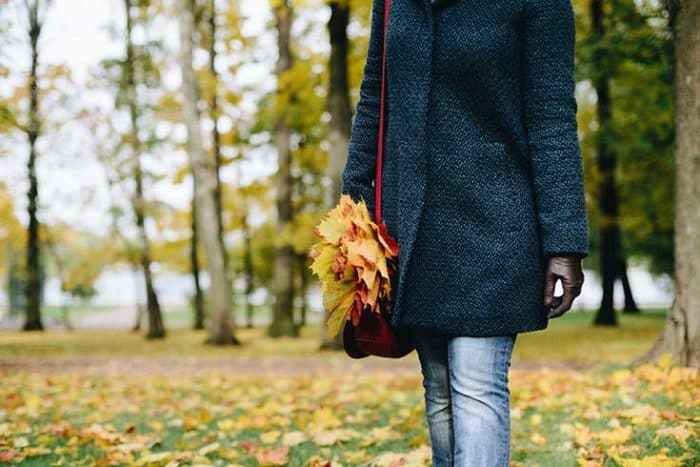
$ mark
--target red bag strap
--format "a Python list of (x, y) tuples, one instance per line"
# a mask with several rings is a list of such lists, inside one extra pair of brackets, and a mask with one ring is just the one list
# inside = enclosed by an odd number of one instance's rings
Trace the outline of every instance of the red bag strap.
[(377, 158), (376, 163), (375, 186), (375, 213), (374, 217), (376, 222), (381, 222), (381, 192), (382, 168), (384, 148), (384, 137), (386, 97), (386, 39), (388, 26), (390, 6), (391, 0), (384, 0), (383, 42), (382, 51), (382, 65), (381, 88), (380, 105), (378, 131)]

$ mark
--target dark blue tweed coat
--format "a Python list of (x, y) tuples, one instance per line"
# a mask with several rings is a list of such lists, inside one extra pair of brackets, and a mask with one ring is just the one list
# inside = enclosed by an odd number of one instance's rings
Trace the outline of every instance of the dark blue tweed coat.
[[(382, 207), (388, 230), (399, 242), (398, 273), (392, 278), (394, 308), (391, 323), (395, 328), (423, 326), (462, 336), (491, 336), (538, 330), (548, 326), (542, 291), (547, 255), (588, 255), (588, 239), (581, 159), (577, 131), (573, 73), (574, 21), (570, 0), (447, 0), (434, 7), (429, 0), (392, 0), (387, 39), (387, 86), (388, 100)], [(343, 172), (343, 192), (357, 200), (363, 197), (371, 211), (374, 205), (373, 183), (376, 157), (384, 0), (374, 0), (369, 48), (349, 145), (349, 156)]]

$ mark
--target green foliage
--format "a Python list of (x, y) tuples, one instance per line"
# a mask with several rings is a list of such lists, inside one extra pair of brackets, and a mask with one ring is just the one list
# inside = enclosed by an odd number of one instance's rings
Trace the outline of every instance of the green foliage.
[(92, 234), (77, 231), (67, 225), (59, 224), (52, 227), (50, 231), (44, 232), (42, 236), (47, 242), (48, 255), (61, 282), (61, 290), (69, 294), (74, 298), (80, 300), (86, 300), (93, 297), (97, 292), (95, 288), (95, 282), (103, 270), (105, 266), (114, 262), (117, 253), (112, 246), (101, 238)]
[[(624, 251), (627, 256), (648, 260), (650, 271), (657, 273), (673, 273), (673, 254), (672, 247), (673, 225), (674, 134), (673, 107), (672, 39), (668, 30), (666, 11), (649, 2), (606, 2), (604, 23), (606, 32), (601, 40), (591, 36), (589, 12), (586, 8), (577, 8), (578, 18), (577, 76), (580, 81), (593, 80), (603, 72), (610, 79), (612, 118), (610, 127), (602, 128), (589, 110), (596, 102), (582, 98), (582, 150), (585, 156), (587, 168), (587, 191), (591, 208), (595, 210), (599, 176), (595, 168), (595, 140), (597, 131), (603, 131), (618, 162), (616, 175), (620, 200), (620, 217)], [(593, 53), (601, 51), (602, 63), (600, 69), (594, 68)], [(597, 212), (591, 216), (593, 231), (598, 224)], [(597, 239), (592, 239), (592, 246), (597, 246)]]
[(5, 272), (11, 256), (13, 252), (19, 251), (23, 247), (24, 231), (16, 216), (15, 211), (14, 201), (5, 184), (0, 182), (0, 273)]
[[(273, 276), (273, 268), (276, 245), (275, 243), (276, 233), (276, 225), (272, 222), (266, 222), (256, 227), (251, 228), (252, 240), (252, 254), (253, 268), (255, 272), (254, 278), (254, 282), (259, 286), (271, 287), (271, 283)], [(244, 264), (240, 260), (238, 264)]]

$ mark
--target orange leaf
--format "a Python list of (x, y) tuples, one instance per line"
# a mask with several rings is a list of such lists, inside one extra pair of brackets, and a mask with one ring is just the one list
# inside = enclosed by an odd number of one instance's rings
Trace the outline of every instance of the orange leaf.
[(17, 455), (18, 453), (15, 449), (11, 449), (4, 451), (0, 452), (0, 462), (7, 463), (11, 462)]

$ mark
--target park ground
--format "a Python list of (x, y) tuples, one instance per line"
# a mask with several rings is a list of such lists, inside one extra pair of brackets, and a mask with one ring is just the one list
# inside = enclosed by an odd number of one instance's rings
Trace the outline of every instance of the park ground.
[[(139, 333), (117, 330), (50, 331), (44, 334), (0, 331), (0, 464), (85, 466), (102, 465), (176, 466), (180, 465), (399, 466), (429, 466), (430, 453), (419, 367), (415, 353), (397, 361), (375, 357), (352, 361), (342, 352), (319, 351), (320, 326), (303, 327), (301, 338), (268, 339), (262, 327), (237, 330), (242, 346), (222, 349), (202, 344), (207, 333), (182, 329), (170, 331), (165, 340), (147, 341)], [(652, 346), (664, 323), (663, 310), (644, 310), (640, 316), (622, 315), (620, 328), (593, 328), (591, 312), (576, 311), (552, 322), (548, 331), (519, 335), (511, 370), (512, 423), (512, 466), (690, 466), (700, 464), (700, 382), (697, 371), (675, 367), (668, 357), (645, 363), (636, 360)]]

